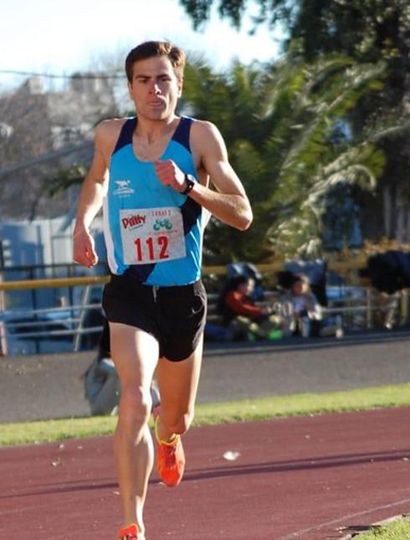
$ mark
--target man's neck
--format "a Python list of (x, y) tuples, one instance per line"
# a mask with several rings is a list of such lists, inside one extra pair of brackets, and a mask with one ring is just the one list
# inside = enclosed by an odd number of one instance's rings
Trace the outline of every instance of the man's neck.
[(155, 120), (155, 121), (143, 119), (141, 123), (139, 119), (137, 125), (133, 138), (133, 145), (135, 154), (140, 160), (147, 161), (154, 161), (160, 158), (166, 149), (170, 139), (175, 131), (179, 118), (174, 116), (172, 120)]
[(151, 119), (142, 117), (141, 119), (139, 116), (135, 133), (136, 137), (144, 141), (149, 144), (155, 143), (155, 141), (160, 140), (174, 132), (177, 123), (179, 119), (176, 114), (164, 119)]

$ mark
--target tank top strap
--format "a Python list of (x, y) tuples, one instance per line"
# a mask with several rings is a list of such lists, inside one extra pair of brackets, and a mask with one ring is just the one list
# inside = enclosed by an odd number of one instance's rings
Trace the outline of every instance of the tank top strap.
[(125, 146), (132, 145), (132, 139), (135, 128), (137, 124), (137, 117), (133, 117), (127, 119), (123, 125), (120, 132), (114, 151), (114, 153), (118, 151)]
[(180, 121), (172, 137), (173, 141), (177, 142), (183, 146), (190, 152), (190, 132), (193, 121), (192, 117), (181, 116)]

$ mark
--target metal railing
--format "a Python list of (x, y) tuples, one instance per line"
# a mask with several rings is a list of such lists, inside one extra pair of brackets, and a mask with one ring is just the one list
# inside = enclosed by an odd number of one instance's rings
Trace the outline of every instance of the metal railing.
[[(63, 287), (84, 287), (80, 303), (63, 306), (52, 306), (45, 308), (29, 309), (0, 309), (0, 354), (6, 354), (8, 350), (8, 344), (22, 341), (26, 343), (32, 340), (36, 343), (36, 349), (38, 349), (38, 343), (42, 340), (66, 339), (72, 338), (72, 350), (76, 351), (80, 349), (82, 336), (100, 333), (102, 329), (101, 325), (85, 327), (84, 323), (86, 315), (90, 310), (96, 310), (101, 312), (101, 303), (89, 302), (90, 288), (97, 285), (103, 285), (109, 280), (109, 276), (84, 276), (78, 277), (12, 281), (0, 282), (0, 294), (10, 291), (19, 291), (49, 288), (55, 289)], [(3, 298), (3, 307), (5, 303)]]
[[(99, 333), (102, 329), (101, 325), (86, 325), (86, 315), (91, 310), (101, 311), (101, 302), (90, 302), (90, 288), (97, 285), (102, 286), (109, 280), (109, 276), (85, 276), (78, 277), (0, 282), (0, 295), (7, 291), (28, 290), (46, 288), (73, 287), (79, 286), (84, 287), (80, 304), (36, 309), (2, 309), (0, 304), (0, 353), (6, 354), (7, 350), (7, 344), (10, 339), (19, 340), (38, 340), (43, 339), (72, 338), (72, 350), (80, 351), (82, 336)], [(384, 314), (386, 320), (384, 325), (387, 329), (397, 324), (406, 324), (408, 317), (408, 293), (405, 289), (389, 297), (387, 302), (383, 305), (376, 301), (374, 290), (368, 285), (362, 286), (358, 285), (354, 288), (361, 293), (359, 299), (346, 296), (329, 301), (329, 306), (323, 309), (324, 316), (329, 317), (338, 315), (342, 317), (345, 325), (351, 325), (353, 320), (359, 316), (363, 319), (364, 327), (368, 329), (373, 327), (375, 312), (380, 312)], [(216, 305), (217, 295), (210, 293), (209, 298), (209, 320), (216, 320)], [(226, 274), (226, 267), (207, 267), (204, 273), (206, 275), (220, 276)], [(257, 267), (262, 272), (274, 273), (281, 269), (283, 265), (261, 265)]]

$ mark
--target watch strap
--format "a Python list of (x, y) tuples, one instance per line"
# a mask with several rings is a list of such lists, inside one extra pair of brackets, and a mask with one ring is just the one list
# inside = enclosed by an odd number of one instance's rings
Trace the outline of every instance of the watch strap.
[(181, 193), (185, 195), (189, 194), (190, 192), (193, 188), (195, 184), (195, 182), (190, 175), (186, 174), (185, 175), (185, 182), (186, 186), (184, 190)]

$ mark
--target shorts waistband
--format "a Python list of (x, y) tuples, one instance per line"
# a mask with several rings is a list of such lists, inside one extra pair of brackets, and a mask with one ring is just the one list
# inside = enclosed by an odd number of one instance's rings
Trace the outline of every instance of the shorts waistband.
[(202, 284), (202, 279), (198, 279), (197, 281), (187, 284), (181, 285), (171, 285), (167, 286), (161, 285), (152, 285), (143, 283), (126, 274), (122, 274), (118, 275), (114, 274), (111, 274), (111, 278), (113, 281), (118, 280), (131, 282), (135, 287), (141, 286), (140, 287), (147, 291), (153, 291), (157, 292), (159, 291), (170, 292), (174, 292), (194, 289), (197, 286)]

